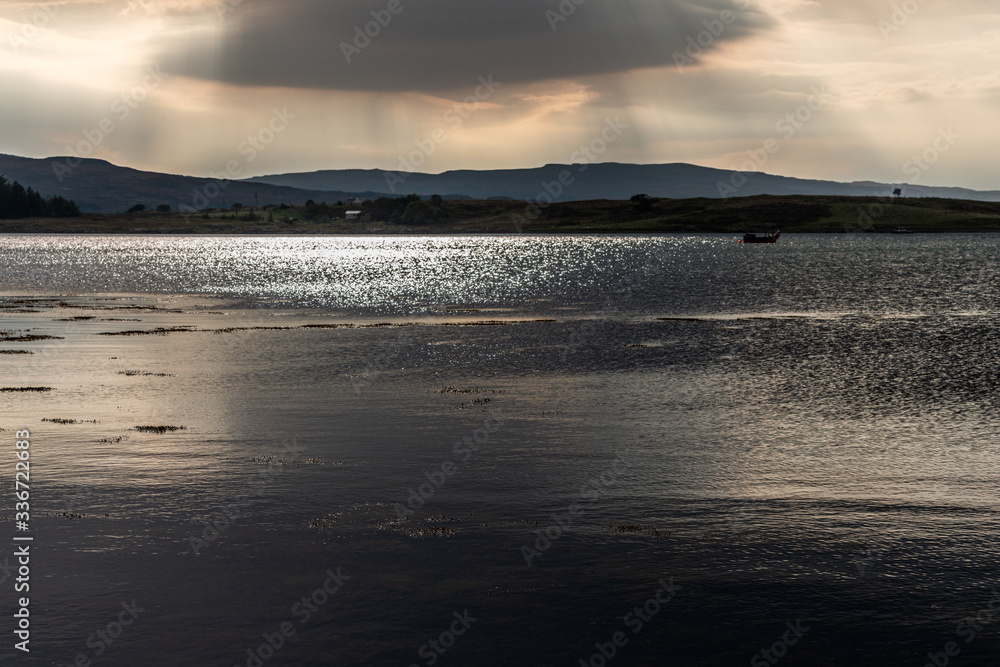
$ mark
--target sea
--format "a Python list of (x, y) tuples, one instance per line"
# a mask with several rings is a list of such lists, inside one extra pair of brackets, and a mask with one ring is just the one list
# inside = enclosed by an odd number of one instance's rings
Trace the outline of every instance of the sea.
[[(0, 598), (4, 612), (0, 665), (150, 666), (413, 665), (969, 666), (1000, 664), (1000, 344), (1000, 234), (783, 234), (776, 244), (742, 245), (733, 234), (282, 237), (1, 235), (0, 243)], [(18, 487), (14, 468), (20, 451), (29, 451), (30, 480)], [(14, 494), (30, 484), (26, 505)]]

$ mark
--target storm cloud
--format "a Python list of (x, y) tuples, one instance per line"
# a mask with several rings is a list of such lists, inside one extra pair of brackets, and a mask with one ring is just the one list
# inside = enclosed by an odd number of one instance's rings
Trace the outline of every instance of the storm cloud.
[(480, 76), (491, 74), (503, 82), (524, 83), (608, 74), (676, 64), (679, 55), (685, 59), (768, 29), (775, 22), (767, 14), (743, 8), (749, 3), (720, 0), (695, 4), (678, 0), (352, 0), (334, 3), (323, 0), (276, 1), (266, 0), (229, 0), (222, 13), (224, 25), (221, 41), (215, 36), (176, 36), (162, 42), (162, 60), (167, 70), (191, 77), (237, 85), (390, 92), (417, 91), (439, 93), (467, 87)]
[[(735, 170), (776, 136), (783, 139), (760, 169), (797, 177), (898, 183), (909, 178), (904, 168), (949, 126), (963, 138), (922, 177), (921, 183), (995, 189), (998, 91), (1000, 87), (1000, 17), (995, 0), (953, 0), (948, 3), (854, 0), (165, 0), (0, 0), (0, 151), (35, 157), (68, 155), (87, 141), (93, 156), (136, 168), (205, 176), (242, 157), (239, 148), (279, 110), (295, 117), (286, 132), (240, 165), (244, 175), (343, 168), (398, 169), (402, 158), (427, 146), (422, 170), (519, 168), (567, 161), (611, 121), (630, 126), (599, 158), (606, 161), (648, 163), (683, 162)], [(779, 128), (817, 89), (829, 91), (829, 101), (790, 136)], [(164, 81), (148, 91), (142, 85), (149, 67), (164, 73)], [(135, 101), (126, 118), (119, 110), (122, 97)]]

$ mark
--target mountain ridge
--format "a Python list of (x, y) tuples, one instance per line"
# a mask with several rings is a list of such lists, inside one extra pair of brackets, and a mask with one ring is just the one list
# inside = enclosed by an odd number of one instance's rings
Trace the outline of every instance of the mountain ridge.
[(257, 201), (260, 205), (281, 204), (302, 204), (309, 199), (344, 199), (355, 196), (379, 196), (376, 192), (366, 193), (315, 191), (236, 180), (207, 178), (146, 171), (114, 164), (103, 159), (66, 157), (32, 158), (0, 154), (0, 174), (27, 187), (32, 187), (47, 198), (58, 195), (74, 201), (83, 212), (103, 213), (124, 212), (133, 205), (142, 204), (151, 209), (164, 203), (174, 210), (188, 211), (206, 208), (223, 208), (237, 202), (250, 207)]
[(245, 205), (302, 204), (309, 200), (332, 202), (357, 197), (363, 199), (414, 193), (426, 197), (437, 194), (449, 199), (510, 199), (534, 202), (542, 206), (555, 201), (622, 200), (641, 193), (654, 197), (674, 199), (733, 196), (786, 195), (890, 196), (896, 186), (908, 197), (936, 197), (993, 202), (1000, 201), (1000, 191), (982, 191), (956, 187), (880, 183), (875, 181), (841, 182), (773, 175), (761, 172), (741, 173), (682, 163), (650, 164), (646, 165), (622, 163), (563, 164), (553, 163), (533, 168), (488, 170), (454, 169), (439, 174), (396, 172), (379, 169), (323, 170), (260, 176), (244, 179), (218, 179), (145, 171), (94, 158), (30, 158), (0, 154), (0, 174), (33, 188), (46, 197), (60, 196), (75, 201), (82, 211), (102, 213), (121, 212), (139, 203), (150, 209), (162, 203), (183, 211), (228, 207), (237, 202)]
[(905, 195), (913, 197), (941, 197), (983, 201), (1000, 201), (1000, 191), (980, 191), (962, 187), (880, 183), (875, 181), (841, 182), (774, 175), (761, 172), (741, 173), (684, 163), (647, 164), (610, 163), (566, 164), (552, 163), (536, 168), (484, 170), (451, 170), (436, 174), (417, 172), (398, 172), (376, 169), (323, 170), (260, 176), (246, 179), (252, 182), (322, 190), (335, 187), (346, 189), (386, 190), (395, 195), (414, 193), (425, 197), (434, 194), (457, 193), (476, 199), (484, 199), (501, 197), (544, 202), (558, 188), (545, 186), (559, 183), (562, 187), (558, 201), (578, 201), (594, 199), (623, 200), (640, 193), (666, 198), (722, 198), (726, 196), (781, 195), (806, 194), (852, 196), (888, 196), (899, 186)]

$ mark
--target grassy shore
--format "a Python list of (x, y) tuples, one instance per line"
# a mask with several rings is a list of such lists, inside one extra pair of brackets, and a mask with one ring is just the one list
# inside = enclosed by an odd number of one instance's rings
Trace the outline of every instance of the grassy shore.
[(598, 200), (534, 206), (525, 202), (460, 200), (442, 202), (434, 208), (436, 219), (421, 225), (371, 219), (370, 212), (355, 220), (345, 220), (346, 207), (330, 207), (326, 214), (308, 219), (308, 209), (296, 207), (232, 211), (213, 210), (192, 214), (150, 212), (127, 214), (87, 214), (74, 218), (38, 218), (0, 221), (0, 233), (201, 234), (368, 234), (513, 233), (518, 231), (543, 233), (690, 232), (738, 233), (779, 229), (785, 232), (887, 232), (900, 227), (917, 232), (967, 232), (1000, 231), (1000, 203), (934, 198), (913, 198), (885, 199), (869, 197), (807, 196), (761, 196), (725, 199), (658, 199), (643, 203)]

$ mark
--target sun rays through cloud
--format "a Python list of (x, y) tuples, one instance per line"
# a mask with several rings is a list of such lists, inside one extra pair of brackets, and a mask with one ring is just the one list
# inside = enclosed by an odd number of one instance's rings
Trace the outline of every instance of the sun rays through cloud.
[[(295, 115), (294, 123), (249, 167), (254, 173), (331, 168), (394, 168), (413, 144), (440, 130), (446, 137), (422, 167), (426, 170), (520, 167), (567, 161), (579, 144), (590, 140), (610, 117), (625, 119), (631, 129), (602, 158), (620, 162), (689, 162), (724, 167), (777, 132), (776, 127), (816, 87), (826, 87), (832, 100), (783, 146), (765, 168), (773, 173), (843, 180), (898, 180), (900, 166), (940, 127), (952, 127), (965, 138), (928, 177), (938, 184), (992, 188), (994, 123), (1000, 96), (1000, 16), (991, 2), (910, 3), (903, 9), (857, 1), (788, 0), (668, 2), (592, 0), (573, 6), (540, 0), (417, 3), (376, 0), (274, 2), (270, 0), (135, 0), (133, 1), (0, 2), (0, 85), (8, 102), (0, 111), (1, 151), (38, 157), (64, 154), (78, 136), (111, 117), (116, 127), (93, 155), (148, 169), (203, 175), (229, 158), (247, 132), (254, 132), (277, 107)], [(151, 86), (149, 71), (163, 74)]]

